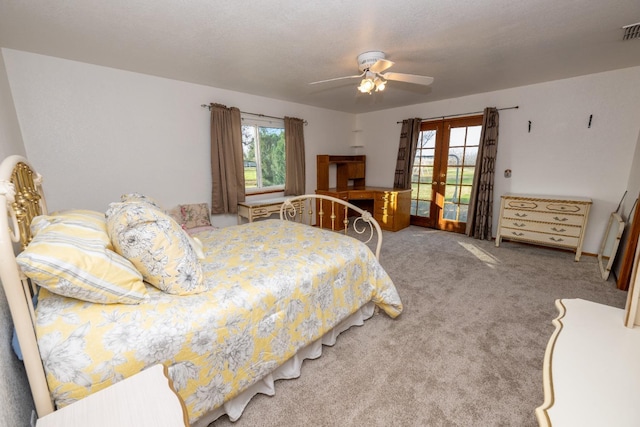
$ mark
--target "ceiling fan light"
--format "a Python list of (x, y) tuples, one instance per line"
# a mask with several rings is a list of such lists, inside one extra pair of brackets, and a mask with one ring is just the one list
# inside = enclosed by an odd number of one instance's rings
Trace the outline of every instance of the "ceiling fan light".
[(371, 93), (371, 90), (373, 90), (375, 86), (374, 82), (370, 79), (366, 78), (361, 81), (361, 82), (358, 88), (358, 90), (362, 93)]
[(382, 91), (384, 90), (387, 82), (379, 77), (377, 77), (374, 82), (376, 92), (378, 91)]

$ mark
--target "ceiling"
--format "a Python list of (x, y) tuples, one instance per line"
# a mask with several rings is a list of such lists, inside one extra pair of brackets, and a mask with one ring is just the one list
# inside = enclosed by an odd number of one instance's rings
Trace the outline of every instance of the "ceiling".
[[(346, 112), (359, 113), (421, 103), (640, 65), (640, 39), (623, 41), (623, 26), (640, 22), (640, 2), (636, 0), (531, 0), (525, 1), (503, 0), (400, 0), (393, 2), (387, 0), (306, 2), (293, 0), (249, 1), (193, 0), (85, 0), (81, 1), (21, 0), (0, 0), (0, 47), (27, 51)], [(358, 74), (356, 55), (369, 50), (382, 50), (395, 65), (388, 71), (431, 76), (436, 79), (430, 87), (390, 81), (385, 91), (369, 95), (357, 93), (358, 79), (341, 80), (319, 85), (308, 85), (313, 81)]]

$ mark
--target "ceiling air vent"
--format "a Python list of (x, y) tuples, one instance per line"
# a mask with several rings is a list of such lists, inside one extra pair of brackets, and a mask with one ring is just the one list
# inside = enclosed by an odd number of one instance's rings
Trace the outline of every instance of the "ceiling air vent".
[(640, 23), (635, 23), (637, 24), (633, 24), (622, 27), (625, 31), (623, 38), (623, 40), (627, 40), (640, 38)]

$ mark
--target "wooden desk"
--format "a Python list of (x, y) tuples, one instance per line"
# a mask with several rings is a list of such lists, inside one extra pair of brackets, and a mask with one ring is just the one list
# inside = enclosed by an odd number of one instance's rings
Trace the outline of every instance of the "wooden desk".
[[(327, 190), (316, 190), (317, 194), (329, 195), (352, 203), (370, 212), (378, 222), (381, 228), (388, 231), (397, 231), (409, 226), (410, 220), (411, 194), (411, 189), (406, 190), (380, 187), (364, 187), (360, 188), (345, 188), (341, 189), (331, 188)], [(343, 211), (336, 213), (336, 221), (341, 223), (344, 219)], [(330, 229), (329, 216), (325, 213), (323, 226)]]
[(37, 420), (36, 427), (110, 427), (114, 426), (125, 427), (168, 427), (189, 426), (186, 411), (180, 398), (171, 387), (165, 374), (163, 365), (156, 365), (137, 374), (43, 417)]
[(540, 426), (549, 427), (597, 426), (636, 427), (640, 424), (640, 352), (640, 327), (628, 328), (624, 326), (625, 310), (579, 299), (563, 299), (555, 302), (560, 314), (553, 322), (556, 329), (548, 343), (544, 359), (543, 378), (545, 401), (535, 412)]

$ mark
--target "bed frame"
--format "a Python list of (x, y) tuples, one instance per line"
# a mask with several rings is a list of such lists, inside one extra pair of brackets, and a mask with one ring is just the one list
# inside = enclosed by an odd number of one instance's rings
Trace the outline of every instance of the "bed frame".
[[(20, 346), (29, 383), (38, 416), (42, 417), (56, 410), (49, 391), (44, 368), (38, 348), (35, 329), (36, 316), (32, 300), (37, 288), (21, 271), (14, 257), (31, 242), (30, 224), (35, 216), (48, 214), (42, 186), (42, 178), (24, 157), (14, 155), (6, 158), (0, 165), (0, 206), (4, 205), (5, 209), (0, 209), (0, 276)], [(321, 227), (323, 216), (329, 215), (331, 228), (362, 240), (368, 235), (367, 244), (375, 245), (375, 255), (378, 259), (382, 242), (382, 233), (379, 225), (370, 213), (342, 200), (322, 195), (304, 195), (287, 199), (280, 210), (280, 219), (302, 222), (311, 225), (319, 218)], [(305, 350), (314, 356), (300, 354), (293, 357), (298, 368), (304, 358), (319, 356), (317, 346), (324, 344), (332, 345), (337, 335), (352, 325), (359, 324), (373, 313), (373, 304), (369, 303), (363, 313), (346, 320), (325, 337)], [(265, 386), (258, 385), (254, 390), (246, 392), (241, 399), (246, 404), (256, 392), (273, 394), (260, 388)], [(336, 223), (338, 209), (344, 209), (345, 221), (341, 224)], [(281, 373), (273, 378), (292, 378), (291, 374)], [(209, 423), (222, 413), (214, 413)]]
[(42, 177), (36, 173), (27, 160), (20, 156), (9, 156), (0, 165), (0, 206), (5, 206), (0, 211), (0, 276), (22, 353), (26, 372), (38, 416), (41, 417), (55, 411), (49, 392), (44, 369), (39, 353), (35, 331), (35, 313), (32, 300), (36, 287), (22, 274), (14, 256), (29, 244), (31, 238), (30, 225), (33, 218), (48, 212), (42, 189)]
[[(329, 224), (331, 230), (338, 231), (353, 237), (357, 237), (366, 244), (375, 244), (375, 256), (379, 260), (382, 241), (382, 231), (378, 223), (369, 212), (343, 200), (330, 196), (309, 194), (289, 198), (282, 204), (280, 212), (280, 219), (295, 221), (324, 228), (323, 224)], [(342, 210), (344, 219), (341, 225), (337, 220), (339, 211)], [(368, 234), (368, 239), (364, 239)]]

